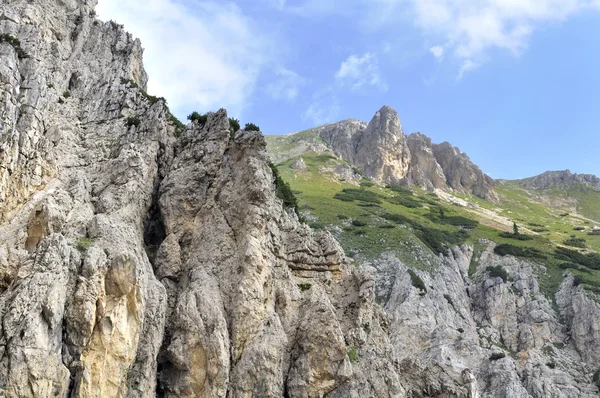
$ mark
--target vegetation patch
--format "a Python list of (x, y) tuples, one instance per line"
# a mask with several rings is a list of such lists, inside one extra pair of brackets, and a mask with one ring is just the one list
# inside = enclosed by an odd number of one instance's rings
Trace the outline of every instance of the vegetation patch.
[(355, 345), (353, 345), (348, 349), (347, 353), (348, 357), (349, 358), (351, 362), (355, 363), (359, 361), (359, 358), (357, 349)]
[(529, 258), (544, 259), (548, 257), (539, 250), (534, 248), (524, 247), (517, 246), (509, 244), (501, 244), (494, 247), (494, 252), (498, 255), (502, 256), (511, 255), (517, 257)]
[[(120, 82), (124, 85), (128, 85), (138, 90), (144, 99), (148, 101), (152, 105), (156, 104), (157, 102), (162, 101), (164, 110), (166, 114), (168, 120), (175, 128), (175, 136), (178, 138), (185, 128), (185, 125), (171, 113), (169, 108), (168, 108), (166, 99), (163, 97), (158, 97), (150, 95), (144, 90), (140, 88), (138, 84), (134, 81), (130, 79), (121, 78)], [(111, 25), (115, 22), (110, 21)]]
[(252, 123), (246, 123), (244, 129), (246, 131), (260, 131), (260, 128), (256, 125)]
[(360, 227), (367, 226), (367, 223), (358, 219), (356, 219), (352, 221), (352, 225), (357, 226), (355, 227)]
[(403, 206), (409, 208), (419, 208), (423, 206), (422, 202), (421, 202), (414, 198), (406, 196), (395, 196), (391, 198), (386, 198), (386, 200), (390, 203)]
[(300, 283), (302, 284), (298, 284), (299, 289), (303, 292), (304, 292), (311, 289), (312, 285), (313, 284), (305, 283)]
[(491, 361), (495, 361), (500, 359), (505, 358), (506, 354), (503, 352), (498, 352), (500, 353), (495, 353), (491, 354), (489, 358)]
[(199, 124), (203, 125), (207, 122), (208, 118), (208, 113), (202, 114), (201, 114), (196, 111), (193, 112), (187, 116), (187, 118), (190, 122), (194, 122), (195, 120)]
[(303, 220), (299, 212), (298, 206), (298, 202), (296, 197), (292, 191), (289, 184), (283, 180), (277, 168), (273, 163), (269, 162), (269, 166), (271, 169), (274, 177), (277, 197), (282, 200), (284, 208), (288, 208), (289, 207), (293, 208), (295, 212), (298, 216), (301, 221)]
[(75, 247), (81, 251), (85, 251), (90, 248), (93, 244), (93, 240), (89, 238), (80, 238), (75, 241)]
[(128, 128), (134, 126), (138, 127), (140, 124), (141, 123), (139, 117), (137, 116), (133, 116), (135, 117), (128, 117), (125, 122), (125, 123)]
[(341, 191), (335, 194), (334, 198), (339, 200), (348, 202), (359, 201), (370, 203), (380, 204), (382, 202), (378, 195), (374, 192), (362, 189), (346, 188)]
[(499, 277), (506, 283), (509, 278), (509, 274), (508, 273), (502, 266), (498, 265), (494, 266), (489, 266), (486, 268), (486, 272), (491, 276), (489, 277)]
[(584, 238), (572, 237), (563, 242), (563, 244), (574, 247), (583, 248), (587, 247), (586, 246), (586, 241)]
[(589, 253), (585, 254), (578, 251), (560, 247), (557, 247), (553, 255), (556, 259), (565, 261), (586, 267), (590, 269), (596, 270), (600, 270), (600, 254), (596, 253)]
[(426, 286), (425, 285), (423, 281), (412, 269), (408, 269), (408, 272), (410, 276), (413, 287), (414, 287), (420, 290), (425, 293), (427, 292)]
[(25, 51), (22, 49), (20, 41), (15, 37), (8, 34), (0, 34), (0, 42), (4, 42), (12, 46), (17, 54), (18, 58), (26, 58), (28, 57)]
[(533, 240), (533, 237), (529, 235), (519, 233), (517, 234), (512, 233), (508, 232), (503, 232), (499, 233), (500, 238), (501, 237), (511, 239), (520, 240), (522, 241)]

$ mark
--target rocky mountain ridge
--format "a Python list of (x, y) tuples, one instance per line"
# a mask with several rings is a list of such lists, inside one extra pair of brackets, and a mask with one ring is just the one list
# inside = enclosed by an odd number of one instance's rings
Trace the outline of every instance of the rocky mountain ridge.
[[(313, 135), (304, 139), (299, 135), (297, 139), (294, 135), (285, 136), (285, 140), (294, 141), (295, 145), (289, 152), (278, 153), (277, 149), (270, 149), (271, 153), (277, 161), (282, 161), (308, 151), (326, 152), (331, 151), (340, 158), (354, 166), (364, 175), (377, 183), (415, 185), (427, 189), (449, 189), (456, 192), (474, 194), (487, 200), (498, 201), (493, 180), (472, 163), (466, 154), (446, 142), (434, 145), (429, 138), (419, 133), (406, 136), (403, 132), (398, 113), (389, 106), (383, 106), (368, 124), (352, 119), (326, 125), (313, 129), (319, 140), (315, 141)], [(277, 138), (268, 137), (270, 144)]]
[(536, 176), (520, 180), (516, 180), (515, 182), (527, 189), (538, 190), (544, 189), (555, 186), (567, 186), (573, 184), (581, 184), (600, 191), (600, 178), (591, 174), (581, 174), (573, 173), (569, 170), (564, 170), (562, 171), (548, 171)]
[[(494, 253), (494, 242), (459, 245), (439, 254), (415, 244), (414, 266), (406, 265), (392, 249), (373, 260), (352, 263), (329, 231), (313, 231), (279, 200), (263, 135), (243, 130), (231, 133), (226, 111), (211, 112), (205, 122), (194, 121), (180, 131), (163, 100), (146, 94), (141, 44), (117, 24), (94, 18), (95, 0), (10, 0), (0, 3), (0, 34), (13, 39), (0, 41), (0, 271), (0, 396), (13, 397), (405, 397), (594, 397), (599, 393), (592, 376), (600, 366), (600, 309), (595, 296), (567, 274), (553, 299), (541, 293), (537, 277), (544, 264)], [(381, 181), (411, 171), (406, 166), (410, 139), (396, 134), (399, 124), (385, 112), (368, 126), (348, 120), (354, 128), (376, 134), (378, 141), (357, 144), (358, 161)], [(439, 155), (444, 174), (465, 166), (466, 160), (451, 148), (430, 148)], [(382, 150), (388, 141), (401, 146), (390, 154)], [(370, 150), (376, 151), (375, 162), (365, 159)], [(298, 163), (299, 174), (311, 165)], [(431, 169), (419, 165), (422, 176)]]

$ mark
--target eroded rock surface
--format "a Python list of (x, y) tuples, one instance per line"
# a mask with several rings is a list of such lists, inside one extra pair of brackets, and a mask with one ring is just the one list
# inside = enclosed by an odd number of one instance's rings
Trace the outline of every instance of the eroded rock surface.
[(462, 193), (470, 193), (491, 201), (497, 201), (498, 197), (494, 189), (494, 181), (472, 163), (466, 154), (447, 143), (437, 145), (424, 135), (417, 132), (405, 137), (397, 112), (388, 106), (384, 106), (375, 115), (368, 125), (351, 119), (319, 127), (315, 131), (326, 145), (328, 150), (332, 151), (340, 158), (354, 165), (366, 176), (379, 183), (416, 185), (426, 189), (449, 189)]
[[(417, 288), (405, 265), (390, 253), (371, 263), (351, 265), (338, 244), (328, 232), (314, 232), (276, 197), (273, 177), (261, 133), (240, 131), (232, 138), (225, 110), (209, 114), (207, 122), (177, 130), (163, 101), (146, 94), (141, 45), (115, 23), (103, 23), (93, 18), (94, 1), (7, 0), (0, 4), (0, 33), (18, 38), (20, 47), (0, 42), (0, 344), (0, 396), (13, 397), (443, 397), (597, 397), (592, 375), (600, 365), (599, 307), (594, 297), (566, 277), (554, 304), (541, 293), (535, 277), (540, 265), (493, 255), (493, 244), (474, 258), (472, 246), (455, 248), (445, 257), (426, 254), (416, 272), (427, 291)], [(369, 126), (348, 120), (352, 134), (328, 136), (359, 162), (385, 183), (411, 175), (441, 185), (441, 170), (426, 163), (406, 163), (409, 153), (435, 153), (426, 139), (413, 147), (403, 135), (395, 112), (384, 108)], [(351, 141), (360, 130), (380, 137), (373, 143)], [(489, 276), (488, 266), (500, 266), (508, 273), (507, 279)], [(391, 154), (382, 153), (390, 141), (398, 148)], [(372, 150), (380, 153), (370, 161), (365, 154)]]

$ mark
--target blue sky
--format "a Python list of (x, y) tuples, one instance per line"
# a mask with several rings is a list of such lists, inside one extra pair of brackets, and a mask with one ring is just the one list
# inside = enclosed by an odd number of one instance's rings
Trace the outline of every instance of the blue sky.
[(265, 134), (284, 134), (347, 118), (368, 121), (382, 105), (390, 105), (398, 111), (406, 134), (418, 131), (430, 136), (434, 142), (448, 141), (468, 154), (474, 162), (494, 178), (522, 178), (550, 170), (569, 169), (574, 172), (600, 174), (600, 133), (600, 0), (206, 0), (99, 0), (98, 11), (100, 18), (125, 24), (126, 29), (142, 41), (151, 94), (167, 97), (170, 107), (182, 119), (193, 110), (204, 112), (226, 107), (230, 115), (259, 125)]

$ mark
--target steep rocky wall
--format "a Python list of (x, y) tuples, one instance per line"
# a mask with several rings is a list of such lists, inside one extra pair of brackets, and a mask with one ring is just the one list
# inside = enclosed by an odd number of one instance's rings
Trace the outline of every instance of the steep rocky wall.
[[(339, 245), (326, 233), (314, 233), (284, 209), (276, 196), (262, 136), (242, 131), (231, 137), (226, 111), (211, 114), (206, 125), (192, 124), (177, 140), (163, 101), (144, 94), (146, 76), (142, 66), (140, 42), (133, 40), (118, 24), (97, 22), (91, 11), (96, 2), (6, 1), (0, 5), (0, 31), (20, 40), (20, 47), (1, 42), (2, 116), (0, 260), (2, 287), (0, 298), (0, 392), (9, 397), (143, 397), (163, 396), (268, 397), (343, 396), (342, 387), (367, 396), (400, 389), (389, 355), (376, 355), (372, 360), (388, 371), (380, 374), (351, 362), (348, 351), (366, 345), (363, 324), (378, 330), (383, 315), (373, 309), (372, 279), (346, 263)], [(378, 348), (386, 345), (386, 335), (381, 332)]]
[(449, 189), (462, 193), (469, 193), (491, 201), (497, 201), (498, 197), (494, 189), (494, 181), (482, 172), (464, 153), (447, 143), (434, 145), (429, 138), (419, 133), (404, 136), (398, 113), (390, 107), (384, 106), (375, 115), (368, 125), (354, 120), (347, 120), (320, 127), (316, 131), (326, 146), (342, 159), (354, 165), (366, 176), (379, 183), (416, 185), (426, 189)]
[[(591, 375), (600, 365), (599, 306), (591, 295), (566, 277), (554, 305), (540, 293), (536, 278), (540, 265), (494, 256), (492, 245), (474, 258), (472, 247), (455, 248), (446, 258), (423, 253), (420, 269), (412, 271), (422, 279), (426, 292), (417, 287), (406, 266), (390, 254), (370, 264), (351, 266), (330, 233), (313, 232), (277, 199), (263, 139), (259, 133), (241, 131), (231, 134), (225, 110), (210, 114), (206, 124), (191, 123), (177, 138), (164, 102), (142, 92), (146, 83), (141, 46), (117, 24), (97, 22), (91, 12), (95, 1), (7, 1), (0, 4), (0, 32), (19, 38), (20, 46), (0, 42), (1, 115), (0, 139), (0, 397), (341, 397), (591, 397), (599, 394)], [(510, 278), (491, 277), (486, 267), (498, 265), (506, 270)], [(478, 265), (474, 274), (466, 271), (474, 260)], [(492, 361), (489, 356), (502, 353), (506, 356)]]

